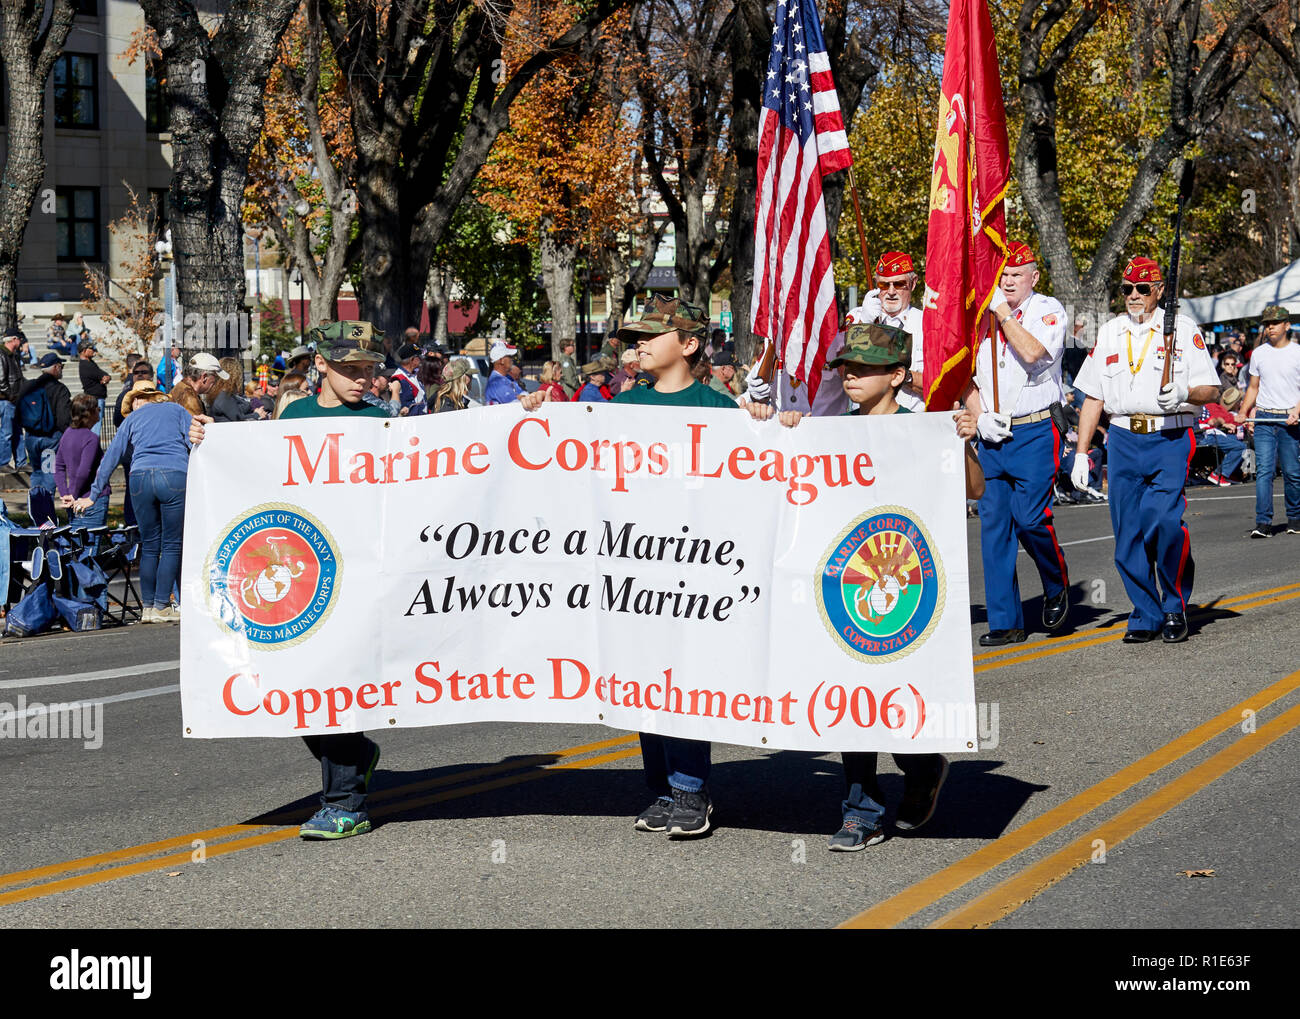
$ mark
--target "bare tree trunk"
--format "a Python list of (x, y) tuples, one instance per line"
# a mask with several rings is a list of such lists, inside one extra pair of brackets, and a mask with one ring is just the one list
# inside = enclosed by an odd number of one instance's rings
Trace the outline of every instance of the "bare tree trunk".
[(771, 48), (772, 27), (763, 0), (738, 0), (730, 40), (732, 70), (731, 147), (735, 155), (735, 185), (728, 233), (732, 240), (732, 279), (731, 302), (733, 317), (733, 330), (738, 360), (748, 364), (756, 360), (758, 343), (752, 335), (750, 321), (754, 258), (754, 228), (757, 163), (757, 141), (761, 82), (766, 66), (765, 56)]
[(576, 339), (577, 317), (577, 304), (574, 294), (574, 283), (577, 246), (561, 232), (552, 229), (550, 219), (545, 218), (541, 225), (540, 257), (543, 283), (550, 305), (552, 325), (552, 359), (559, 359), (563, 341)]
[(1037, 0), (1024, 0), (1017, 23), (1020, 44), (1019, 81), (1025, 118), (1014, 156), (1024, 202), (1039, 234), (1041, 253), (1051, 265), (1055, 294), (1065, 305), (1085, 309), (1104, 307), (1130, 237), (1153, 207), (1156, 190), (1164, 173), (1180, 159), (1186, 146), (1200, 138), (1221, 112), (1227, 98), (1249, 66), (1253, 53), (1243, 63), (1236, 59), (1243, 35), (1256, 25), (1273, 0), (1248, 0), (1219, 36), (1210, 53), (1202, 57), (1196, 42), (1201, 10), (1199, 0), (1170, 0), (1158, 29), (1167, 41), (1170, 118), (1163, 131), (1153, 140), (1116, 215), (1096, 251), (1091, 253), (1087, 273), (1081, 273), (1071, 246), (1059, 191), (1056, 128), (1057, 107), (1056, 82), (1060, 69), (1101, 16), (1100, 5), (1083, 5), (1077, 18), (1049, 52), (1045, 52), (1047, 39), (1073, 5), (1073, 0), (1056, 0), (1038, 16), (1043, 5)]
[(35, 0), (0, 0), (0, 62), (3, 66), (6, 90), (5, 103), (5, 158), (0, 174), (4, 184), (0, 189), (0, 327), (16, 326), (16, 274), (25, 231), (46, 167), (43, 147), (45, 86), (56, 58), (61, 52), (73, 20), (72, 0), (55, 0), (45, 26), (46, 4)]
[(426, 290), (426, 298), (429, 309), (433, 342), (445, 346), (449, 346), (450, 333), (449, 328), (450, 300), (448, 294), (446, 271), (444, 267), (435, 263), (430, 269)]
[(503, 26), (516, 10), (514, 0), (496, 0), (492, 3), (452, 0), (432, 6), (425, 0), (399, 6), (361, 0), (347, 6), (348, 22), (343, 24), (332, 4), (321, 5), (321, 18), (349, 87), (356, 149), (364, 282), (359, 291), (365, 316), (389, 335), (397, 335), (418, 314), (430, 265), (457, 206), (466, 196), (496, 137), (509, 124), (509, 107), (540, 69), (582, 45), (610, 15), (631, 0), (597, 0), (568, 30), (544, 42), (517, 68), (506, 68), (502, 55)]
[[(185, 312), (206, 315), (206, 322), (239, 322), (246, 315), (242, 207), (250, 154), (262, 132), (264, 91), (279, 40), (300, 0), (234, 0), (211, 38), (189, 0), (140, 0), (147, 22), (157, 35), (167, 79), (174, 158), (170, 196), (172, 240), (177, 263), (179, 297)], [(222, 328), (218, 333), (206, 329), (201, 340), (186, 330), (186, 343), (220, 355), (237, 354), (238, 339)]]

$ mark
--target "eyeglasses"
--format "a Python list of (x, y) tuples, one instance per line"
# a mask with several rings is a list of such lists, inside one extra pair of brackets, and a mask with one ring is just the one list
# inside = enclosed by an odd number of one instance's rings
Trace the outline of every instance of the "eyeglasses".
[(891, 290), (903, 291), (912, 289), (913, 284), (909, 281), (904, 280), (902, 281), (883, 281), (879, 282), (879, 289), (883, 292)]
[(1141, 296), (1149, 296), (1152, 290), (1152, 285), (1145, 283), (1131, 284), (1127, 283), (1123, 283), (1120, 288), (1122, 295), (1126, 297), (1130, 296), (1135, 290)]

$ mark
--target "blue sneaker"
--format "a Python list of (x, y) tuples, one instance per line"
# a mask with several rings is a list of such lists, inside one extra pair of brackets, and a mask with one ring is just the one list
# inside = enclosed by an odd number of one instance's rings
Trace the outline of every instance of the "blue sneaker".
[(370, 832), (372, 826), (368, 815), (365, 811), (349, 812), (333, 806), (324, 806), (314, 815), (300, 826), (299, 833), (300, 838), (316, 840), (344, 838)]

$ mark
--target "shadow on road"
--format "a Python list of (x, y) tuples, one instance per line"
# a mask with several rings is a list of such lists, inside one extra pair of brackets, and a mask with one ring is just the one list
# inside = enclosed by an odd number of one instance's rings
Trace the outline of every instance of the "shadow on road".
[[(403, 772), (377, 771), (368, 808), (376, 825), (428, 820), (529, 816), (626, 816), (628, 823), (651, 801), (639, 769), (548, 770), (545, 765), (560, 760), (554, 755), (506, 758), (502, 762)], [(839, 827), (843, 782), (839, 760), (808, 752), (772, 751), (759, 761), (715, 762), (709, 784), (715, 805), (714, 823), (718, 827), (798, 834), (832, 832)], [(997, 773), (1004, 761), (954, 760), (932, 822), (910, 837), (990, 840), (1001, 836), (1032, 795), (1048, 788)], [(282, 806), (244, 822), (259, 825), (288, 825), (303, 822), (318, 806), (312, 796)], [(902, 776), (892, 771), (888, 755), (882, 755), (880, 783), (887, 804), (886, 825), (891, 825), (903, 791)], [(466, 786), (486, 786), (466, 794)]]

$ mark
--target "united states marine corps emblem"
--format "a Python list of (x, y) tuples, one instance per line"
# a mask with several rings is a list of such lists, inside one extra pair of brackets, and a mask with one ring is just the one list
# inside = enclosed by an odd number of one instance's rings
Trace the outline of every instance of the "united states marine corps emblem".
[(946, 592), (946, 577), (929, 534), (910, 511), (898, 506), (885, 506), (853, 522), (825, 552), (815, 586), (820, 615), (829, 633), (845, 653), (867, 663), (883, 663), (900, 659), (918, 648), (931, 635), (942, 613)]
[(230, 522), (206, 557), (207, 603), (214, 618), (258, 648), (266, 651), (291, 646), (308, 638), (328, 616), (334, 605), (341, 571), (336, 542), (321, 523), (297, 507), (281, 504), (262, 505)]

